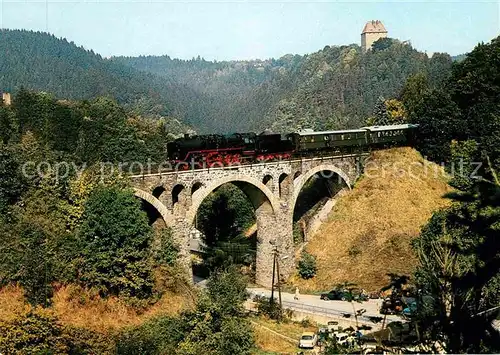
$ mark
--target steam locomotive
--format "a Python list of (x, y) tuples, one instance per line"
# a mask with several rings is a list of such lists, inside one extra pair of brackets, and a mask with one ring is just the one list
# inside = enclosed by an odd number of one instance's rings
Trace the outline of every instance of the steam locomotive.
[(264, 162), (328, 154), (344, 154), (389, 146), (411, 144), (417, 125), (411, 124), (402, 124), (398, 125), (376, 126), (363, 127), (359, 129), (332, 131), (318, 131), (306, 130), (285, 135), (277, 134), (236, 133), (227, 135), (204, 135), (186, 136), (177, 139), (167, 144), (167, 156), (172, 164), (183, 165), (187, 168), (189, 163), (194, 167), (218, 167), (239, 164)]

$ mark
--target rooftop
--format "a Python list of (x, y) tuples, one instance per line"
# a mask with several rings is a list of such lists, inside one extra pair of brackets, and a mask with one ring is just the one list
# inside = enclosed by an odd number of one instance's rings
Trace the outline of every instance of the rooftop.
[(367, 22), (362, 32), (362, 34), (367, 33), (387, 33), (387, 31), (384, 26), (382, 22), (378, 20), (374, 20)]

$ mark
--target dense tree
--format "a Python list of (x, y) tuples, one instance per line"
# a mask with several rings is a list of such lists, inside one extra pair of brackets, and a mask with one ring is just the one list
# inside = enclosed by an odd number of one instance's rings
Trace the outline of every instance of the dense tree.
[[(450, 151), (449, 147), (452, 140), (460, 141), (473, 140), (481, 146), (482, 156), (474, 157), (485, 163), (485, 155), (489, 157), (494, 167), (500, 166), (500, 153), (497, 142), (500, 129), (500, 92), (498, 72), (500, 68), (500, 37), (497, 37), (488, 44), (480, 44), (462, 61), (453, 65), (451, 76), (446, 83), (445, 87), (430, 91), (426, 89), (422, 78), (415, 78), (412, 82), (408, 82), (402, 95), (404, 103), (410, 113), (411, 121), (422, 125), (422, 143), (429, 136), (431, 142), (428, 156), (439, 161), (449, 161)], [(424, 142), (421, 149), (427, 154)]]
[(417, 270), (417, 283), (424, 295), (430, 295), (432, 301), (425, 300), (419, 308), (418, 320), (427, 337), (434, 340), (440, 337), (448, 351), (455, 353), (460, 352), (496, 352), (499, 348), (500, 333), (492, 327), (491, 321), (496, 318), (498, 311), (497, 307), (500, 302), (500, 285), (498, 257), (499, 251), (497, 245), (499, 232), (498, 221), (500, 217), (499, 187), (490, 186), (487, 196), (481, 194), (466, 202), (458, 203), (449, 209), (435, 214), (414, 244), (422, 265)]
[(25, 292), (25, 296), (28, 302), (35, 306), (40, 305), (46, 307), (51, 303), (52, 293), (53, 292), (51, 283), (54, 281), (53, 274), (53, 252), (49, 249), (50, 245), (46, 234), (41, 228), (31, 223), (26, 223), (21, 226), (20, 233), (20, 257), (19, 264), (18, 279)]
[(0, 143), (7, 144), (14, 134), (16, 129), (13, 112), (8, 108), (0, 105)]
[(153, 285), (151, 273), (151, 266), (148, 259), (149, 247), (151, 240), (151, 228), (148, 224), (146, 213), (141, 210), (140, 203), (131, 192), (114, 187), (97, 188), (91, 195), (86, 203), (82, 227), (79, 235), (80, 243), (82, 243), (82, 256), (85, 260), (81, 268), (81, 280), (85, 285), (98, 287), (105, 294), (118, 294), (140, 298), (150, 296)]
[(21, 166), (16, 155), (13, 150), (3, 146), (0, 143), (0, 177), (1, 175), (0, 184), (0, 214), (4, 214), (8, 206), (16, 202), (20, 197), (23, 192), (24, 184), (23, 185), (24, 178), (22, 175)]
[(360, 46), (326, 46), (323, 50), (305, 56), (287, 55), (278, 59), (230, 62), (210, 62), (202, 60), (185, 61), (163, 57), (115, 58), (113, 60), (140, 70), (181, 82), (199, 93), (198, 105), (189, 107), (189, 113), (185, 117), (188, 122), (204, 131), (262, 130), (269, 127), (277, 131), (288, 131), (302, 128), (327, 129), (336, 129), (363, 125), (368, 115), (372, 112), (378, 97), (395, 97), (409, 76), (422, 72), (428, 75), (433, 86), (449, 74), (450, 69), (444, 56), (429, 59), (426, 55), (418, 52), (409, 45), (393, 39), (383, 39), (380, 48), (361, 56)]
[(2, 138), (5, 142), (16, 137), (16, 129), (21, 134), (21, 138), (27, 135), (33, 135), (42, 148), (54, 153), (54, 158), (61, 159), (74, 159), (79, 163), (91, 164), (101, 161), (116, 163), (130, 163), (134, 162), (145, 163), (149, 161), (159, 164), (165, 159), (165, 145), (173, 136), (168, 130), (178, 132), (179, 128), (171, 125), (167, 120), (160, 118), (129, 117), (125, 109), (112, 99), (100, 97), (90, 101), (60, 101), (45, 93), (38, 93), (22, 89), (14, 97), (12, 111), (0, 106), (0, 125), (6, 127)]
[(179, 346), (179, 353), (186, 354), (196, 354), (205, 353), (221, 355), (244, 354), (250, 354), (254, 344), (253, 333), (248, 320), (243, 317), (244, 312), (243, 303), (246, 298), (246, 280), (234, 266), (225, 271), (218, 271), (211, 276), (207, 286), (208, 292), (200, 297), (195, 311), (184, 314), (183, 319), (186, 325), (187, 334)]
[(117, 354), (124, 354), (194, 354), (211, 354), (215, 355), (250, 354), (254, 344), (253, 333), (249, 322), (246, 318), (243, 303), (246, 299), (246, 279), (234, 266), (224, 270), (218, 270), (209, 278), (206, 289), (201, 292), (194, 309), (186, 311), (178, 317), (161, 316), (146, 322), (140, 326), (128, 328), (117, 337)]
[(410, 121), (415, 121), (419, 119), (416, 116), (415, 110), (421, 106), (424, 99), (425, 95), (431, 88), (428, 80), (426, 75), (422, 73), (417, 73), (417, 74), (410, 76), (404, 85), (402, 90), (400, 94), (400, 99), (405, 107)]
[(385, 38), (381, 38), (376, 41), (372, 44), (372, 51), (374, 52), (384, 50), (389, 48), (393, 45), (394, 41), (394, 39), (386, 37)]
[(448, 93), (435, 90), (425, 94), (420, 105), (415, 109), (414, 114), (419, 119), (415, 122), (419, 124), (417, 143), (417, 148), (429, 159), (438, 162), (449, 162), (451, 157), (451, 152), (450, 143), (457, 135), (457, 131), (462, 130), (460, 112), (457, 106)]
[(164, 354), (175, 354), (178, 348), (178, 343), (181, 342), (184, 336), (185, 326), (181, 319), (172, 317), (164, 316), (152, 319), (137, 327), (131, 327), (122, 331), (117, 340), (116, 349), (116, 354), (122, 355), (137, 354), (151, 355)]
[(449, 54), (445, 53), (434, 53), (430, 59), (428, 75), (429, 75), (429, 81), (436, 84), (436, 86), (442, 86), (447, 80), (451, 76), (452, 59)]

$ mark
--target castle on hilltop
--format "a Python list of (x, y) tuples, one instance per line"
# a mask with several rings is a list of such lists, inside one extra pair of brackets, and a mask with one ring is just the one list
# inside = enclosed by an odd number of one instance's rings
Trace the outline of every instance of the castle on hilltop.
[(373, 43), (379, 39), (387, 37), (387, 31), (384, 26), (382, 22), (378, 20), (374, 20), (367, 22), (361, 34), (361, 47), (363, 53), (370, 49), (371, 49)]

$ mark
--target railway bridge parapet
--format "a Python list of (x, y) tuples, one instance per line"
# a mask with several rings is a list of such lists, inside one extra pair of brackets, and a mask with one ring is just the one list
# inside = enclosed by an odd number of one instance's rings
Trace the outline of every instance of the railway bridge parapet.
[(174, 238), (180, 250), (180, 261), (191, 274), (190, 238), (195, 230), (194, 222), (199, 207), (208, 195), (224, 184), (231, 183), (239, 187), (247, 196), (254, 206), (257, 226), (256, 283), (267, 286), (271, 284), (273, 261), (273, 253), (276, 249), (280, 256), (280, 271), (284, 279), (294, 271), (293, 213), (300, 192), (308, 180), (318, 173), (324, 177), (335, 179), (349, 190), (363, 170), (366, 154), (347, 155), (296, 159), (254, 164), (228, 166), (217, 168), (177, 171), (152, 174), (135, 175), (131, 177), (136, 196), (144, 200), (156, 209), (166, 225), (172, 229)]

